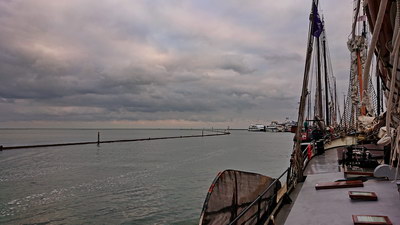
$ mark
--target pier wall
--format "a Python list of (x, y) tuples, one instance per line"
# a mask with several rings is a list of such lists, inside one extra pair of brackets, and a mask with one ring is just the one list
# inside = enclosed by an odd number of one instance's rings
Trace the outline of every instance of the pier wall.
[(227, 135), (231, 134), (229, 132), (225, 132), (213, 130), (217, 133), (209, 134), (192, 135), (176, 136), (158, 137), (154, 137), (134, 139), (126, 139), (116, 140), (100, 141), (100, 140), (99, 134), (98, 137), (98, 141), (80, 142), (59, 143), (51, 144), (43, 144), (33, 145), (11, 146), (4, 146), (0, 145), (0, 151), (5, 150), (23, 149), (32, 148), (54, 147), (61, 146), (83, 145), (96, 144), (110, 143), (131, 142), (143, 141), (162, 140), (169, 139), (188, 138), (203, 137), (218, 136)]

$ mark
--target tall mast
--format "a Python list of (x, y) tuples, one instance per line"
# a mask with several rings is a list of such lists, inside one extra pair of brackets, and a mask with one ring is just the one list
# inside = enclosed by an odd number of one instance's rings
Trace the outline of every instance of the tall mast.
[(343, 106), (344, 104), (343, 111), (343, 121), (345, 129), (345, 132), (347, 132), (347, 127), (348, 129), (346, 120), (345, 115), (346, 117), (346, 96), (344, 93), (343, 98)]
[[(312, 118), (311, 109), (311, 97), (310, 97), (308, 97), (307, 104), (308, 104), (307, 109), (308, 114), (307, 115), (306, 119), (310, 120)], [(311, 92), (308, 92), (308, 95), (310, 96), (311, 94)]]
[[(362, 69), (361, 60), (360, 51), (357, 51), (357, 59), (358, 69), (360, 90), (360, 98), (361, 102), (363, 101), (363, 93), (364, 89), (366, 92), (367, 90), (365, 87), (368, 87), (368, 85), (366, 86), (363, 84), (363, 80), (362, 73), (363, 73)], [(366, 36), (366, 21), (364, 20), (363, 23), (362, 36), (365, 40)], [(362, 105), (361, 108), (361, 115), (366, 115), (366, 109), (365, 105)], [(363, 17), (365, 14), (365, 9), (363, 12)], [(369, 96), (364, 96), (364, 97), (368, 97)], [(359, 4), (358, 7), (360, 7)], [(358, 14), (357, 15), (358, 17)]]
[(328, 126), (330, 125), (329, 108), (329, 103), (328, 88), (329, 90), (328, 83), (328, 76), (327, 67), (326, 50), (326, 41), (325, 30), (323, 33), (323, 48), (324, 66), (324, 73), (325, 77), (324, 81), (325, 85), (325, 101), (326, 119), (326, 126)]
[(316, 13), (317, 13), (318, 0), (314, 1), (314, 0), (312, 2), (312, 12), (310, 16), (309, 30), (305, 66), (304, 72), (302, 89), (299, 108), (298, 115), (298, 127), (296, 131), (296, 142), (294, 147), (294, 151), (292, 156), (294, 160), (293, 160), (295, 172), (299, 180), (303, 180), (303, 171), (302, 173), (303, 165), (303, 155), (300, 147), (301, 139), (301, 134), (303, 126), (305, 109), (308, 92), (309, 73), (311, 64), (311, 59), (313, 48), (313, 44), (314, 38), (313, 36), (315, 31), (314, 27), (315, 25), (315, 21), (314, 17), (317, 17)]
[(338, 100), (337, 93), (336, 78), (334, 77), (333, 76), (334, 82), (334, 110), (333, 125), (336, 126), (337, 124), (337, 118), (341, 118), (341, 116), (339, 104)]
[(320, 55), (321, 57), (320, 50), (320, 38), (318, 37), (316, 38), (317, 50), (317, 97), (318, 95), (317, 102), (317, 115), (319, 119), (323, 119), (322, 100), (322, 88), (321, 69), (321, 64)]
[[(363, 20), (363, 30), (362, 35), (365, 39), (366, 38), (367, 32), (366, 20)], [(365, 8), (364, 6), (363, 11), (363, 16), (365, 16), (366, 15)]]

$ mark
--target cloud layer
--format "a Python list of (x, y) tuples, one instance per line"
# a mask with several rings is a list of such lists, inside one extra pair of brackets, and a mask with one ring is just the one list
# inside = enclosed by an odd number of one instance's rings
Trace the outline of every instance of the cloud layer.
[[(174, 0), (168, 1), (127, 1), (95, 0), (81, 1), (14, 0), (0, 2), (0, 126), (5, 127), (34, 126), (84, 126), (139, 127), (209, 126), (215, 125), (237, 127), (247, 126), (251, 122), (265, 122), (271, 120), (282, 120), (288, 116), (295, 120), (302, 76), (311, 1), (187, 1)], [(347, 51), (345, 43), (350, 26), (351, 2), (343, 0), (343, 4), (327, 2), (324, 7), (334, 69), (339, 81), (347, 81)]]

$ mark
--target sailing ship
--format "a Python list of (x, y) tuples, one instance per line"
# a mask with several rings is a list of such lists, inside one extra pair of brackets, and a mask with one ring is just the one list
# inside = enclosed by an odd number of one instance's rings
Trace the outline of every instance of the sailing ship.
[[(208, 192), (200, 218), (200, 224), (371, 224), (400, 224), (400, 209), (399, 198), (400, 184), (398, 177), (400, 146), (400, 73), (399, 67), (400, 35), (400, 1), (376, 0), (354, 0), (351, 33), (347, 44), (351, 54), (349, 87), (342, 114), (338, 106), (335, 81), (329, 61), (327, 40), (323, 17), (319, 13), (319, 0), (312, 0), (306, 57), (294, 147), (289, 167), (277, 178), (235, 170), (228, 170), (220, 173), (213, 182)], [(376, 86), (372, 82), (372, 74), (375, 74)], [(310, 71), (316, 71), (315, 82), (312, 82), (314, 76)], [(383, 99), (386, 103), (386, 112), (384, 108)], [(311, 64), (317, 67), (311, 70)], [(307, 139), (302, 138), (306, 133)]]

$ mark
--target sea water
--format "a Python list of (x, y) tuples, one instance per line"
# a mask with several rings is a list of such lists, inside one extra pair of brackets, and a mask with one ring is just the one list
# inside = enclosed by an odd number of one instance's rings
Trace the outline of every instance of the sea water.
[[(289, 165), (293, 134), (287, 133), (262, 133), (233, 130), (230, 135), (209, 137), (174, 139), (94, 145), (87, 145), (11, 150), (0, 152), (0, 224), (197, 224), (204, 200), (211, 183), (218, 172), (227, 169), (235, 169), (259, 173), (273, 177), (279, 176)], [(42, 144), (87, 141), (97, 141), (97, 130), (87, 130), (5, 129), (0, 131), (0, 145), (8, 146), (32, 144)], [(199, 130), (128, 130), (99, 130), (102, 140), (188, 135), (201, 134)]]

